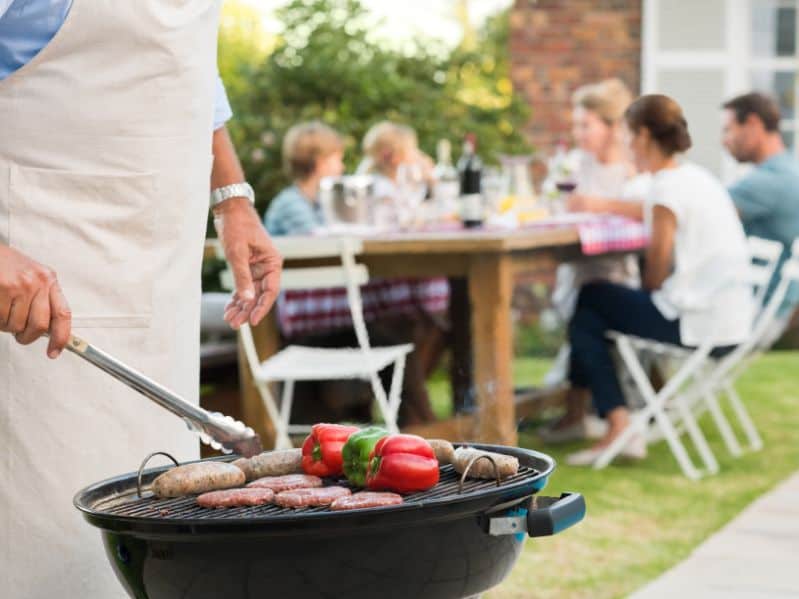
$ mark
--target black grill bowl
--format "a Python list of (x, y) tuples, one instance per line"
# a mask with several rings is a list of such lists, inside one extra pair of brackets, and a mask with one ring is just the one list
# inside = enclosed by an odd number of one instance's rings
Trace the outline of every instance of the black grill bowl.
[[(407, 495), (402, 506), (332, 513), (326, 508), (291, 510), (273, 506), (212, 510), (197, 507), (192, 497), (159, 501), (145, 491), (143, 499), (137, 496), (135, 473), (103, 481), (78, 492), (74, 503), (90, 524), (100, 528), (108, 559), (129, 595), (138, 599), (204, 599), (423, 598), (428, 599), (461, 598), (476, 595), (500, 583), (514, 566), (527, 536), (524, 525), (517, 534), (491, 534), (491, 520), (527, 514), (531, 535), (539, 536), (554, 533), (579, 521), (585, 512), (581, 496), (566, 496), (568, 507), (553, 518), (551, 509), (535, 509), (530, 498), (545, 486), (556, 464), (549, 456), (533, 451), (508, 447), (474, 445), (520, 458), (520, 474), (504, 481), (498, 488), (492, 481), (467, 481), (462, 494), (458, 490), (458, 476), (450, 466), (442, 467), (440, 484), (426, 492)], [(166, 467), (144, 471), (144, 489)]]

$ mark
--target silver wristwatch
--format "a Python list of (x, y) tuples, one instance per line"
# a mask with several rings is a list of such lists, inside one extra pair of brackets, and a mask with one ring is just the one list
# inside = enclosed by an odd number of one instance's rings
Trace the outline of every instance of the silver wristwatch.
[(242, 197), (247, 198), (252, 204), (255, 201), (253, 188), (246, 182), (236, 183), (217, 188), (211, 191), (211, 207), (212, 209), (228, 199), (236, 197)]

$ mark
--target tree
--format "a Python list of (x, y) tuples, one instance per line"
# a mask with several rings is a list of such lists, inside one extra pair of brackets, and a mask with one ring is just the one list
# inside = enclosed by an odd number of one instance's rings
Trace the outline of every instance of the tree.
[[(246, 60), (222, 70), (236, 115), (229, 125), (249, 178), (259, 196), (259, 210), (287, 182), (281, 170), (280, 143), (286, 130), (295, 123), (311, 119), (319, 119), (338, 129), (346, 137), (347, 163), (352, 168), (360, 160), (360, 141), (367, 129), (377, 121), (388, 119), (411, 125), (417, 131), (422, 149), (432, 154), (438, 139), (460, 140), (467, 131), (477, 134), (481, 154), (491, 162), (499, 152), (516, 153), (530, 150), (520, 133), (529, 111), (510, 85), (507, 53), (508, 37), (507, 12), (492, 18), (477, 34), (477, 43), (449, 52), (431, 40), (416, 40), (403, 49), (389, 48), (371, 35), (371, 17), (359, 0), (296, 0), (276, 12), (285, 29), (275, 42), (274, 50), (262, 59)], [(221, 32), (220, 53), (230, 46)]]

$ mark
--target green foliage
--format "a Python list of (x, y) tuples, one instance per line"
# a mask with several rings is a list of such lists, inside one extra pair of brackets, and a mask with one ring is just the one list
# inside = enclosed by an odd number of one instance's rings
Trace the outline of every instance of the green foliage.
[[(445, 136), (456, 145), (466, 132), (473, 131), (478, 137), (481, 155), (491, 162), (499, 152), (514, 153), (530, 151), (519, 131), (529, 115), (526, 105), (514, 94), (508, 76), (507, 43), (508, 29), (506, 13), (491, 19), (479, 33), (475, 46), (448, 51), (430, 40), (417, 40), (400, 49), (390, 47), (371, 36), (372, 19), (359, 0), (296, 0), (276, 13), (284, 28), (271, 53), (258, 60), (247, 59), (234, 64), (219, 62), (235, 114), (229, 126), (246, 171), (259, 199), (259, 210), (287, 182), (281, 168), (280, 143), (286, 130), (297, 122), (318, 118), (346, 135), (348, 168), (353, 168), (361, 158), (360, 141), (369, 127), (384, 118), (408, 124), (416, 129), (423, 151), (433, 154), (437, 140)], [(221, 29), (220, 53), (230, 46), (241, 50), (241, 41), (225, 39), (241, 31)]]

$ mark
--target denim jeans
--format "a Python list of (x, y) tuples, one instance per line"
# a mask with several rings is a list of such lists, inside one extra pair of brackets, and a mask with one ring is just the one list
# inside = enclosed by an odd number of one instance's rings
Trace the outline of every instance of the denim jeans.
[(681, 346), (679, 320), (668, 320), (660, 312), (652, 301), (650, 292), (607, 282), (596, 282), (585, 285), (580, 291), (575, 314), (569, 326), (569, 335), (571, 347), (571, 358), (569, 379), (573, 387), (588, 388), (591, 392), (594, 405), (599, 415), (604, 418), (608, 412), (625, 404), (611, 352), (611, 343), (605, 335), (611, 330)]

